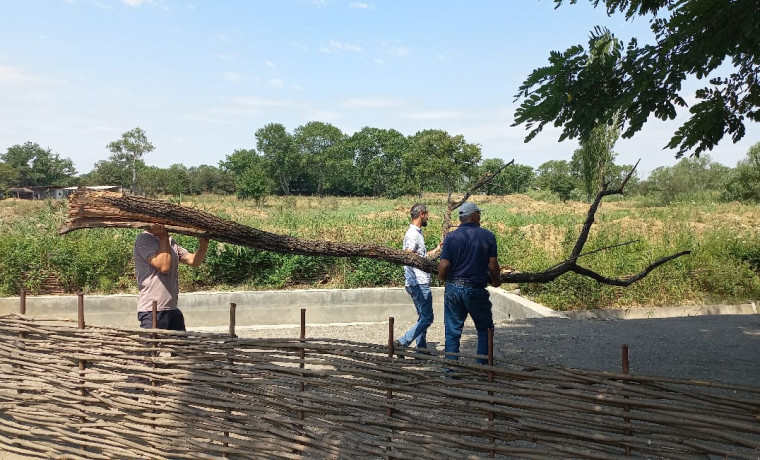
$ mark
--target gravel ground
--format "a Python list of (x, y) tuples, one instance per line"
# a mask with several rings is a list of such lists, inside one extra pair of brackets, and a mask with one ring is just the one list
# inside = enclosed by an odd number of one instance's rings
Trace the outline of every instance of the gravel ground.
[[(628, 320), (607, 320), (544, 318), (495, 323), (495, 358), (520, 362), (533, 365), (560, 366), (601, 371), (622, 372), (622, 345), (628, 345), (630, 369), (632, 374), (715, 381), (760, 387), (760, 314), (743, 315), (711, 315), (656, 319)], [(336, 338), (382, 344), (388, 344), (388, 323), (307, 326), (306, 336), (314, 338)], [(241, 328), (236, 331), (240, 337), (299, 337), (300, 328), (270, 328)], [(444, 337), (443, 323), (435, 322), (428, 332), (428, 346), (443, 351)], [(462, 353), (474, 353), (476, 340), (474, 326), (468, 318), (462, 339)], [(402, 335), (414, 323), (396, 321), (395, 337)]]

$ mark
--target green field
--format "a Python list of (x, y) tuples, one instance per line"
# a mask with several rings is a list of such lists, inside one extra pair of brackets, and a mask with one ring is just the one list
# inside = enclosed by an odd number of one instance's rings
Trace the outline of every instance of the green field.
[[(709, 202), (676, 204), (666, 207), (655, 207), (633, 198), (603, 202), (584, 252), (629, 241), (637, 242), (581, 257), (580, 264), (609, 277), (622, 277), (637, 273), (654, 260), (687, 249), (693, 253), (666, 264), (628, 288), (606, 286), (571, 273), (545, 284), (504, 285), (507, 290), (518, 288), (524, 296), (558, 310), (720, 303), (742, 303), (760, 296), (760, 241), (757, 230), (760, 219), (760, 208), (754, 205)], [(132, 261), (132, 244), (138, 231), (125, 229), (84, 229), (60, 237), (56, 232), (65, 219), (68, 203), (61, 201), (31, 201), (8, 199), (0, 202), (0, 296), (15, 296), (23, 286), (30, 294), (87, 292), (104, 294), (136, 292)], [(398, 248), (409, 221), (408, 210), (418, 198), (406, 197), (398, 199), (364, 198), (270, 197), (261, 205), (225, 196), (201, 195), (180, 203), (258, 228), (301, 238), (353, 242), (370, 242)], [(205, 264), (197, 270), (182, 266), (180, 276), (182, 291), (213, 290), (241, 290), (399, 286), (403, 285), (402, 267), (369, 259), (292, 256), (271, 253), (212, 242)], [(500, 263), (523, 272), (542, 271), (566, 258), (585, 219), (588, 205), (580, 202), (561, 203), (524, 195), (477, 196), (472, 199), (484, 210), (482, 225), (497, 234)], [(432, 212), (425, 240), (431, 248), (441, 239), (441, 221), (446, 207), (445, 195), (425, 195), (422, 199)], [(180, 235), (176, 238), (191, 251), (196, 247), (196, 239)]]

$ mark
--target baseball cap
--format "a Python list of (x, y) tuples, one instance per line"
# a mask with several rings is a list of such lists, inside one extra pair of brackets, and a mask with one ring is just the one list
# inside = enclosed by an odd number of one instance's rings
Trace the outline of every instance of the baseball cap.
[(470, 215), (476, 212), (481, 212), (480, 208), (477, 207), (474, 203), (466, 202), (460, 206), (459, 211), (459, 217), (465, 217)]

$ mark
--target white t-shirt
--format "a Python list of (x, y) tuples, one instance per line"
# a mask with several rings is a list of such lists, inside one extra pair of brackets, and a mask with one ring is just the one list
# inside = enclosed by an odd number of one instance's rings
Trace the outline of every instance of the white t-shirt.
[[(421, 229), (411, 223), (403, 239), (403, 250), (411, 250), (422, 257), (426, 257), (426, 247)], [(429, 284), (431, 277), (429, 273), (410, 266), (404, 266), (405, 282), (405, 286), (412, 286), (420, 284)]]

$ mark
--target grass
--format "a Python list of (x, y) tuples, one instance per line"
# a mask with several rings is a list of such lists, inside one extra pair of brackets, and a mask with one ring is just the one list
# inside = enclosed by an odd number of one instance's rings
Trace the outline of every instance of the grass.
[[(760, 219), (759, 207), (732, 203), (680, 203), (667, 206), (650, 206), (636, 198), (603, 202), (584, 252), (631, 241), (635, 243), (581, 257), (581, 265), (613, 278), (634, 275), (656, 259), (687, 249), (693, 253), (664, 265), (628, 288), (607, 286), (571, 273), (548, 283), (503, 287), (507, 289), (519, 287), (523, 295), (558, 310), (717, 303), (739, 303), (759, 298), (760, 240), (757, 230)], [(45, 280), (55, 276), (66, 292), (116, 293), (135, 292), (131, 246), (138, 231), (125, 229), (97, 229), (77, 231), (61, 237), (56, 233), (65, 218), (66, 202), (0, 200), (0, 295), (16, 295), (22, 286), (34, 294), (42, 291)], [(269, 197), (262, 206), (224, 196), (206, 195), (185, 198), (183, 205), (201, 209), (267, 231), (304, 238), (351, 242), (372, 242), (400, 249), (401, 239), (409, 221), (408, 210), (418, 198), (385, 199), (328, 197)], [(197, 269), (182, 267), (180, 277), (182, 291), (247, 289), (348, 288), (370, 286), (402, 286), (403, 276), (399, 266), (362, 258), (307, 257), (277, 254), (212, 242), (205, 264)], [(483, 226), (497, 234), (500, 264), (525, 272), (539, 272), (563, 260), (569, 253), (587, 216), (587, 203), (543, 201), (524, 195), (478, 196), (472, 199), (483, 209)], [(429, 248), (440, 242), (445, 195), (425, 195), (423, 199), (432, 213), (425, 235)], [(196, 239), (178, 235), (178, 241), (192, 251), (197, 244)]]

